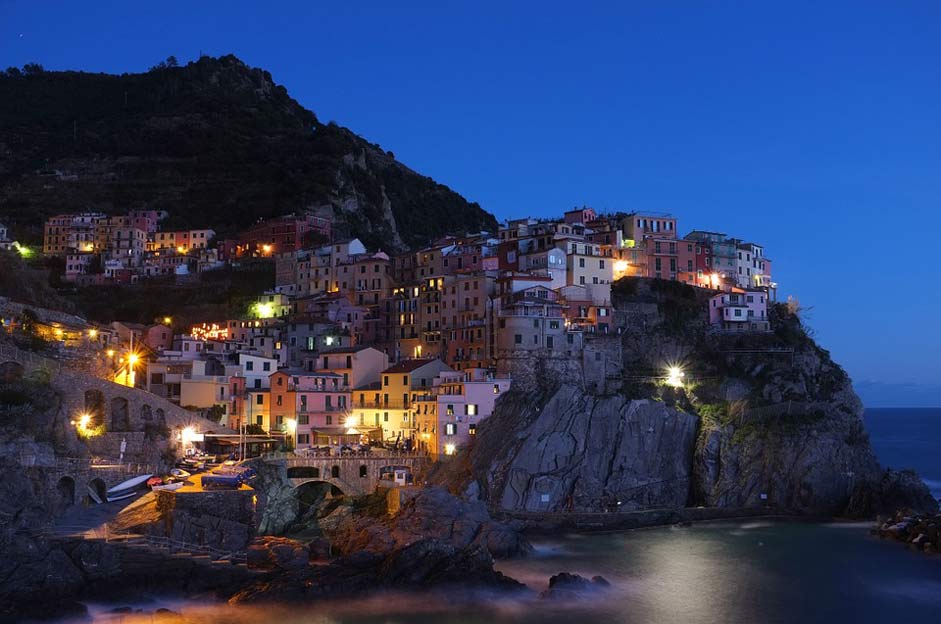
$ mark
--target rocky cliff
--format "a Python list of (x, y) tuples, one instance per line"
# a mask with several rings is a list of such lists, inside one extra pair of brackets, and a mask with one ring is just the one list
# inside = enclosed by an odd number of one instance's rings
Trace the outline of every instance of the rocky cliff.
[(340, 235), (360, 236), (368, 246), (397, 249), (418, 245), (445, 233), (473, 232), (495, 228), (494, 217), (445, 186), (404, 166), (388, 151), (335, 124), (321, 122), (314, 113), (301, 107), (265, 70), (249, 67), (233, 56), (219, 58), (204, 57), (185, 66), (155, 68), (147, 73), (112, 75), (77, 72), (0, 73), (0, 214), (20, 239), (38, 240), (43, 219), (58, 212), (95, 209), (114, 214), (137, 208), (168, 210), (172, 215), (165, 227), (213, 227), (222, 235), (231, 234), (261, 218), (308, 210), (335, 218)]
[[(903, 507), (931, 511), (939, 506), (915, 474), (882, 469), (877, 461), (864, 426), (863, 409), (848, 376), (808, 334), (795, 310), (773, 305), (774, 333), (730, 336), (708, 334), (701, 322), (704, 302), (680, 285), (641, 283), (630, 288), (639, 301), (618, 300), (624, 375), (604, 385), (580, 383), (579, 375), (548, 376), (502, 397), (493, 416), (482, 424), (470, 452), (432, 474), (432, 480), (450, 485), (452, 490), (485, 499), (492, 508), (516, 512), (628, 510), (701, 506), (739, 509), (762, 507), (793, 513), (870, 516)], [(662, 376), (667, 363), (679, 363), (688, 373), (682, 388), (671, 387)], [(633, 322), (630, 315), (640, 308), (642, 322)]]
[(651, 400), (632, 400), (620, 395), (596, 396), (585, 393), (575, 386), (565, 385), (544, 397), (518, 392), (502, 399), (499, 411), (481, 431), (473, 460), (479, 484), (486, 498), (498, 507), (507, 510), (544, 511), (595, 511), (614, 508), (631, 509), (684, 506), (688, 497), (691, 477), (691, 467), (699, 419), (694, 415)]

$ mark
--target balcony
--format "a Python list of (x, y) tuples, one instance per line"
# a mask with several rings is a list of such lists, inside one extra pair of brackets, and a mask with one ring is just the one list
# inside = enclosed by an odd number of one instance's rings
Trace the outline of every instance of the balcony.
[(380, 410), (387, 409), (410, 409), (412, 402), (410, 401), (395, 400), (383, 401), (363, 400), (365, 401), (353, 401), (351, 407), (354, 409), (376, 409)]

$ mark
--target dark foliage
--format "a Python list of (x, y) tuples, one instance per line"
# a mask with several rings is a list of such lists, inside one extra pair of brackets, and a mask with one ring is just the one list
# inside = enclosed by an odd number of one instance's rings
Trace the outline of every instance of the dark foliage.
[[(34, 242), (41, 237), (41, 222), (58, 212), (94, 209), (114, 214), (143, 207), (170, 211), (173, 227), (214, 227), (223, 237), (265, 218), (321, 207), (335, 211), (342, 231), (359, 236), (369, 245), (395, 247), (394, 224), (386, 216), (384, 206), (389, 206), (403, 244), (413, 246), (443, 234), (495, 228), (495, 218), (450, 189), (408, 169), (383, 150), (336, 124), (324, 124), (290, 97), (284, 87), (274, 83), (268, 72), (247, 66), (233, 56), (217, 58), (203, 57), (180, 68), (172, 56), (146, 73), (114, 75), (73, 72), (45, 72), (34, 67), (0, 73), (0, 212), (22, 239)], [(343, 203), (354, 206), (354, 210), (340, 210)]]

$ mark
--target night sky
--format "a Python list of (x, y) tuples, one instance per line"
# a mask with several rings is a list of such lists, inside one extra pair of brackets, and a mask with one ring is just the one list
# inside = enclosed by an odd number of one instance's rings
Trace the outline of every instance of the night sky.
[(868, 405), (941, 405), (939, 281), (941, 270), (941, 2), (636, 2), (617, 10), (600, 3), (466, 3), (464, 9), (437, 2), (392, 9), (389, 3), (240, 2), (79, 3), (0, 0), (0, 66), (39, 62), (47, 68), (121, 73), (143, 71), (172, 53), (184, 64), (202, 54), (235, 54), (250, 65), (263, 67), (323, 121), (334, 120), (394, 152), (398, 159), (460, 192), (499, 217), (553, 216), (582, 203), (603, 210), (671, 211), (680, 219), (680, 230), (711, 229), (765, 244), (782, 297), (794, 294), (806, 308), (817, 339), (850, 372)]

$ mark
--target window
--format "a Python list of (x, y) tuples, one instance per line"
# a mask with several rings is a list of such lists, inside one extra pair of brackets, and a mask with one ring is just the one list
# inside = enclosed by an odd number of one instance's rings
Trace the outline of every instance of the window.
[(522, 344), (522, 335), (520, 334), (515, 334), (514, 337), (514, 343), (517, 344)]
[(550, 349), (554, 347), (554, 342), (553, 337), (549, 336), (547, 336), (546, 341), (546, 348)]
[(264, 362), (263, 365), (263, 370), (266, 371), (270, 371), (270, 362)]
[(263, 405), (264, 401), (264, 395), (262, 394), (257, 394), (256, 397), (256, 404), (259, 405)]
[(445, 435), (450, 436), (456, 435), (456, 423), (445, 423)]

